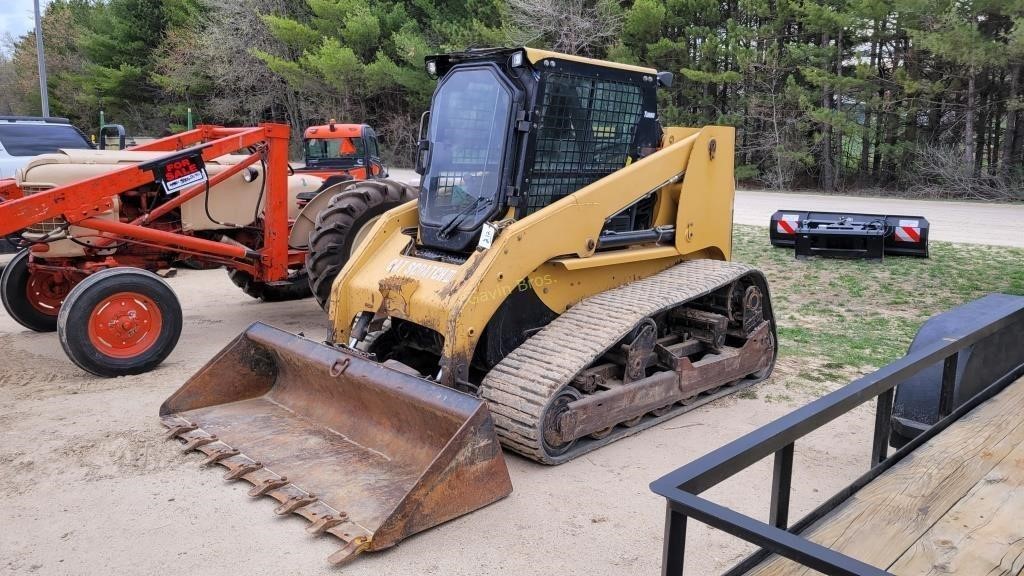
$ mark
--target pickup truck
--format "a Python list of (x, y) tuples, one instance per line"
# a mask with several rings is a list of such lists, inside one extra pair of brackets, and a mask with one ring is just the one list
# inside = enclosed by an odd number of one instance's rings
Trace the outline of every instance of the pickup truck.
[[(0, 116), (0, 180), (14, 178), (17, 171), (37, 155), (56, 152), (61, 149), (90, 149), (94, 147), (87, 137), (66, 118), (54, 117)], [(16, 251), (16, 247), (5, 239), (0, 237), (0, 254), (8, 253)]]

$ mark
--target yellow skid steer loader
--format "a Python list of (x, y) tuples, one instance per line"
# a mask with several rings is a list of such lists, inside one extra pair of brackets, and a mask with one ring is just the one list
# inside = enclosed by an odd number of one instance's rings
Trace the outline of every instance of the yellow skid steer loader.
[[(253, 483), (250, 495), (270, 495), (281, 503), (276, 511), (306, 516), (312, 533), (329, 532), (347, 543), (331, 562), (349, 561), (358, 551), (383, 549), (410, 535), (508, 496), (512, 488), (499, 445), (541, 463), (558, 464), (768, 377), (778, 350), (767, 282), (759, 271), (730, 261), (734, 186), (734, 130), (726, 127), (661, 127), (656, 112), (656, 87), (671, 83), (670, 73), (527, 48), (480, 50), (429, 57), (426, 68), (439, 79), (418, 149), (419, 199), (377, 215), (371, 231), (357, 246), (339, 249), (330, 238), (354, 220), (353, 203), (339, 196), (319, 216), (311, 240), (311, 260), (337, 259), (333, 279), (311, 270), (312, 283), (334, 282), (327, 302), (332, 329), (329, 343), (321, 344), (258, 323), (253, 325), (162, 405), (161, 415), (171, 434), (227, 469), (227, 477)], [(402, 195), (401, 184), (385, 181), (355, 184), (344, 193), (366, 201)]]

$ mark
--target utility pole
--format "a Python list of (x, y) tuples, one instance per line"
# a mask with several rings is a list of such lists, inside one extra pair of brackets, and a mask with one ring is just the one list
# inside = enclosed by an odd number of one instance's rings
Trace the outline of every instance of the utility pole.
[(49, 111), (47, 81), (43, 36), (41, 25), (41, 21), (40, 0), (34, 0), (35, 22), (35, 35), (36, 41), (40, 91), (42, 115), (44, 117), (50, 117)]

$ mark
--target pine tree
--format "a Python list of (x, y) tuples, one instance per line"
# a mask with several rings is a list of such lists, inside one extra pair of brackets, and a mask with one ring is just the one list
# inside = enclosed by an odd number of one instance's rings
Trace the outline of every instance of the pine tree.
[(284, 54), (275, 54), (265, 50), (253, 50), (253, 54), (261, 60), (307, 103), (304, 107), (306, 120), (336, 118), (356, 122), (375, 120), (386, 148), (401, 158), (411, 153), (411, 133), (415, 117), (428, 106), (434, 83), (424, 69), (424, 58), (433, 52), (462, 49), (471, 46), (494, 45), (502, 37), (499, 4), (488, 0), (468, 0), (446, 3), (417, 2), (407, 3), (372, 0), (307, 0), (308, 16), (264, 15), (263, 20), (273, 37), (285, 46)]
[[(435, 82), (423, 69), (423, 58), (431, 53), (520, 42), (675, 72), (676, 84), (658, 93), (661, 121), (666, 125), (728, 124), (738, 128), (737, 177), (773, 187), (811, 186), (838, 190), (851, 185), (882, 186), (961, 197), (1007, 198), (1024, 196), (1024, 3), (1020, 0), (630, 0), (461, 0), (452, 3), (427, 0), (53, 0), (43, 14), (52, 111), (85, 126), (94, 124), (99, 109), (137, 134), (183, 129), (186, 107), (204, 122), (244, 125), (265, 121), (288, 122), (297, 141), (307, 124), (334, 118), (374, 124), (392, 158), (403, 164), (411, 154), (419, 115), (428, 105)], [(33, 34), (14, 39), (9, 60), (0, 59), (0, 107), (12, 113), (39, 113)]]
[(911, 37), (920, 47), (930, 52), (940, 60), (955, 65), (960, 76), (958, 85), (963, 94), (962, 107), (963, 133), (962, 137), (963, 161), (965, 169), (977, 171), (980, 166), (976, 163), (976, 125), (978, 110), (978, 79), (986, 67), (1003, 65), (1006, 61), (1005, 43), (993, 37), (989, 28), (983, 24), (994, 16), (990, 10), (993, 3), (988, 0), (928, 0), (918, 1), (914, 0), (907, 8), (919, 10), (922, 15), (916, 27), (908, 29)]

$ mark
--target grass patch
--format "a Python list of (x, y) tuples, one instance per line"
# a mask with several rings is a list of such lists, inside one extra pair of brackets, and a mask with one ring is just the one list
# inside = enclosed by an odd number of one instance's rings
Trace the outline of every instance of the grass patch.
[(920, 325), (931, 316), (991, 292), (1024, 295), (1024, 249), (934, 242), (930, 242), (930, 258), (888, 257), (882, 262), (815, 258), (796, 261), (792, 249), (773, 248), (764, 227), (737, 225), (734, 230), (733, 259), (760, 268), (768, 278), (779, 333), (780, 357), (772, 381), (785, 387), (766, 392), (766, 399), (784, 400), (789, 391), (817, 396), (903, 356)]

